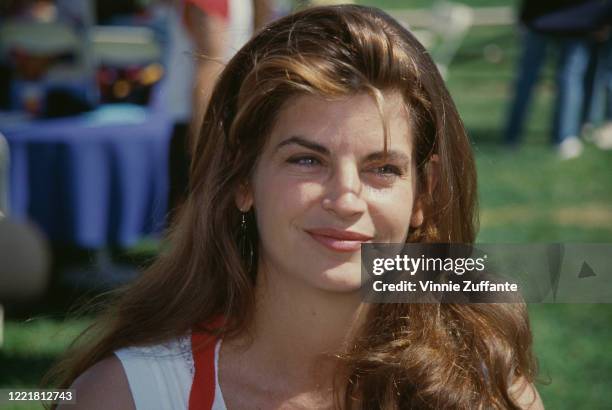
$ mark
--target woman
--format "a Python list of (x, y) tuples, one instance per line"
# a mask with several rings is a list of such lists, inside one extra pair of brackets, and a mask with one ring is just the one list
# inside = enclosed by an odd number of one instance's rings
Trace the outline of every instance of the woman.
[(527, 314), (523, 304), (468, 305), (404, 304), (365, 305), (360, 299), (360, 246), (362, 242), (473, 242), (475, 234), (476, 185), (474, 163), (465, 131), (441, 78), (428, 54), (409, 32), (380, 10), (355, 6), (336, 6), (309, 9), (271, 24), (241, 49), (225, 68), (212, 96), (194, 152), (189, 196), (175, 224), (168, 249), (144, 275), (124, 292), (104, 318), (86, 333), (86, 340), (60, 364), (60, 386), (73, 386), (77, 392), (77, 408), (295, 409), (300, 408), (384, 409), (543, 408), (532, 383), (535, 376)]

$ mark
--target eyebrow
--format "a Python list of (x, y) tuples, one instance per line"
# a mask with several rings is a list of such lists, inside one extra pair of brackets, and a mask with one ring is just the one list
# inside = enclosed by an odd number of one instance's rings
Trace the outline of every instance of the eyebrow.
[[(286, 146), (293, 145), (298, 145), (319, 153), (325, 155), (330, 155), (329, 149), (322, 145), (309, 140), (301, 136), (293, 136), (284, 140), (277, 145), (275, 149), (275, 152)], [(391, 150), (387, 150), (387, 152), (381, 151), (371, 153), (365, 157), (365, 161), (376, 161), (385, 160), (398, 161), (410, 163), (410, 157), (401, 151)]]
[(283, 147), (294, 144), (299, 145), (314, 151), (322, 154), (329, 155), (330, 151), (324, 146), (311, 141), (301, 136), (293, 136), (286, 139), (281, 142), (276, 146), (275, 151), (277, 151)]
[(402, 152), (394, 150), (387, 150), (387, 152), (381, 151), (372, 153), (366, 156), (365, 161), (379, 161), (383, 160), (410, 163), (410, 159), (409, 156)]

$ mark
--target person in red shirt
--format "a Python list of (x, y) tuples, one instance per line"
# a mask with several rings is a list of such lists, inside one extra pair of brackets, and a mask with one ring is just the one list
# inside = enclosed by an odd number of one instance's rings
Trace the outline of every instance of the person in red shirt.
[[(183, 202), (187, 191), (190, 159), (189, 150), (189, 140), (197, 136), (206, 107), (216, 80), (226, 61), (248, 38), (253, 30), (256, 30), (272, 19), (273, 8), (271, 0), (182, 0), (178, 6), (182, 12), (182, 19), (185, 27), (194, 46), (195, 62), (195, 75), (191, 108), (191, 121), (175, 124), (170, 146), (169, 169), (170, 192), (168, 198), (168, 208), (172, 215)], [(244, 16), (233, 15), (232, 10), (237, 14), (244, 14)]]

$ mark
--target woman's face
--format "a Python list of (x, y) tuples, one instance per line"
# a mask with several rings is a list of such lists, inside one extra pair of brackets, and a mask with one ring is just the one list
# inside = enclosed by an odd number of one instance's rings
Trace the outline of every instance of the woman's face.
[(399, 243), (405, 241), (410, 225), (420, 225), (423, 216), (415, 197), (416, 175), (411, 153), (413, 139), (403, 101), (398, 93), (389, 93), (384, 97), (390, 135), (387, 159), (383, 154), (384, 133), (382, 120), (373, 98), (365, 93), (334, 102), (311, 96), (300, 96), (289, 101), (280, 113), (257, 163), (248, 187), (237, 195), (237, 206), (243, 210), (254, 207), (260, 239), (260, 267), (267, 275), (330, 291), (353, 291), (359, 289), (361, 272), (360, 245), (364, 242)]

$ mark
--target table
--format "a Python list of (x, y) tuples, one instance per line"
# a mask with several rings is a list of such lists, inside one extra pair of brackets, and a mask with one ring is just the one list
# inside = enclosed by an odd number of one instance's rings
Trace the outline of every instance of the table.
[(34, 121), (0, 122), (0, 131), (7, 139), (10, 151), (9, 210), (11, 217), (19, 219), (30, 219), (42, 228), (52, 242), (96, 249), (113, 245), (123, 247), (132, 245), (144, 236), (160, 231), (164, 224), (168, 186), (167, 171), (168, 148), (172, 124), (163, 114), (140, 106), (124, 104), (102, 107), (92, 112), (75, 117)]

